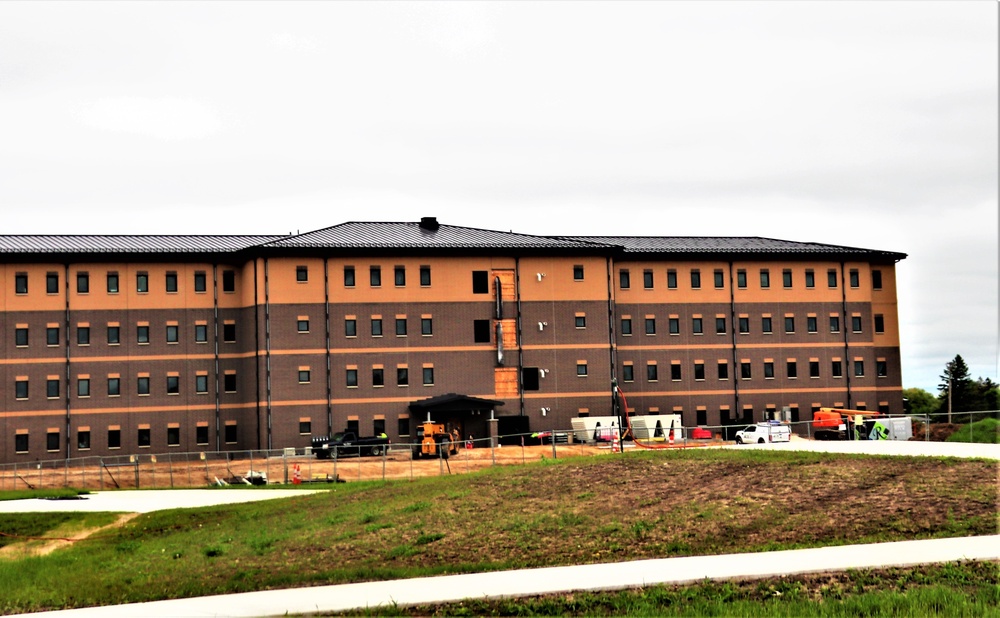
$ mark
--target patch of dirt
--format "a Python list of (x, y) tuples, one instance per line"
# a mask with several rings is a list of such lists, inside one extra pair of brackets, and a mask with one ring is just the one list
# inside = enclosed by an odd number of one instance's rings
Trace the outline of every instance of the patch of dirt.
[(59, 549), (70, 546), (75, 542), (89, 537), (95, 534), (109, 529), (120, 528), (140, 514), (138, 513), (124, 513), (116, 521), (108, 525), (81, 530), (68, 537), (45, 539), (29, 539), (0, 548), (0, 559), (9, 559), (14, 560), (31, 556), (42, 556), (47, 555)]
[(914, 421), (912, 430), (913, 434), (909, 441), (920, 441), (945, 442), (953, 434), (963, 427), (962, 425), (945, 423), (931, 423), (928, 440), (928, 433), (923, 423)]

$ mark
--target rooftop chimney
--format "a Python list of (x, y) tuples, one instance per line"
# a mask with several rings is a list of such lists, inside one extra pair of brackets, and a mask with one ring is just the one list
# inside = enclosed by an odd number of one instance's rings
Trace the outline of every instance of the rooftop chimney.
[(437, 231), (440, 226), (436, 218), (437, 217), (422, 217), (419, 226), (422, 229), (430, 231)]

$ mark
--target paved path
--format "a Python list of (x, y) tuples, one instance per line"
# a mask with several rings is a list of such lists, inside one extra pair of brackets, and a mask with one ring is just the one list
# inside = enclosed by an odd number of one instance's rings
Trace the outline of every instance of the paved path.
[(787, 443), (732, 445), (722, 447), (739, 449), (800, 450), (819, 452), (873, 455), (902, 456), (923, 456), (990, 459), (1000, 460), (1000, 444), (908, 441), (873, 441), (869, 440), (847, 441), (822, 441), (794, 439)]
[(576, 591), (616, 590), (656, 584), (682, 584), (706, 580), (752, 579), (785, 574), (796, 574), (970, 560), (1000, 560), (1000, 536), (987, 536), (898, 542), (757, 553), (686, 557), (615, 563), (519, 570), (245, 593), (53, 612), (33, 615), (104, 618), (133, 617), (276, 616), (368, 608), (397, 604), (405, 606), (477, 598), (515, 597)]

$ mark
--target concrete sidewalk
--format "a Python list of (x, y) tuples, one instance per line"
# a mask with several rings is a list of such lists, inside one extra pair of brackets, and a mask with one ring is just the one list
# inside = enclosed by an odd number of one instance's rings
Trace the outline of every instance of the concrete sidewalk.
[(84, 617), (273, 616), (327, 612), (395, 605), (403, 606), (486, 598), (516, 597), (576, 591), (617, 590), (656, 584), (682, 584), (706, 580), (747, 579), (818, 572), (914, 565), (965, 560), (1000, 560), (1000, 535), (898, 542), (757, 553), (686, 557), (615, 563), (519, 570), (245, 593), (53, 612), (31, 615)]

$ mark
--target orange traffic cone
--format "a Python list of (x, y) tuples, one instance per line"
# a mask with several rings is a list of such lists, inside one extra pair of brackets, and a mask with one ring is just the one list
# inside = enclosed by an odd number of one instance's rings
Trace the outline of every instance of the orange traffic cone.
[(299, 485), (302, 481), (301, 476), (300, 465), (296, 463), (293, 468), (293, 481), (292, 481), (294, 485)]

